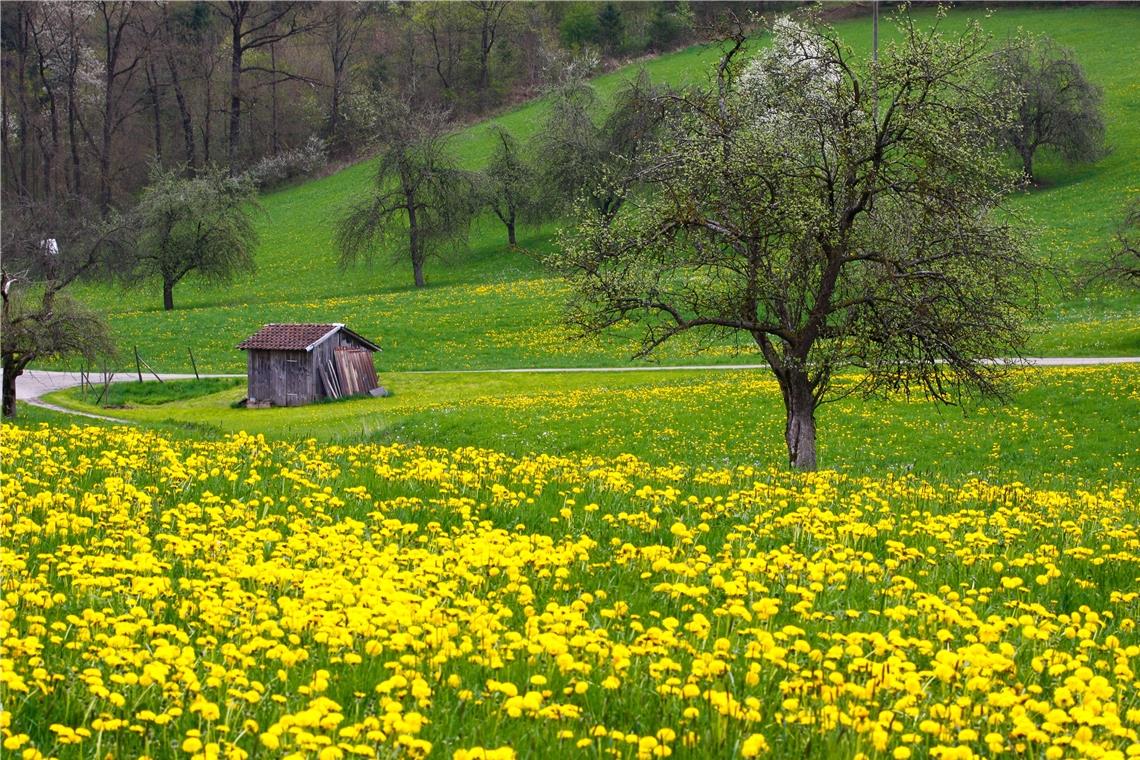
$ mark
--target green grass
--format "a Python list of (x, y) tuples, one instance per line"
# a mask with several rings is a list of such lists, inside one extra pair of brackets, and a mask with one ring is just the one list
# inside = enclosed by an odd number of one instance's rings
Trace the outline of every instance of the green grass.
[[(187, 347), (193, 348), (201, 370), (241, 371), (245, 357), (233, 347), (266, 321), (343, 321), (385, 346), (381, 366), (388, 370), (539, 366), (602, 366), (627, 363), (635, 345), (629, 333), (593, 343), (572, 341), (559, 324), (568, 290), (532, 256), (507, 250), (502, 226), (487, 217), (474, 226), (469, 248), (429, 264), (427, 290), (412, 289), (410, 266), (382, 255), (375, 265), (338, 271), (333, 241), (335, 220), (369, 185), (373, 164), (367, 160), (329, 176), (264, 196), (259, 223), (258, 273), (221, 287), (188, 281), (175, 290), (176, 312), (163, 313), (157, 287), (125, 294), (111, 286), (86, 286), (81, 293), (106, 312), (124, 353), (136, 344), (150, 364), (164, 371), (189, 370)], [(1046, 187), (1015, 199), (1015, 206), (1037, 225), (1035, 243), (1043, 259), (1064, 268), (1101, 255), (1128, 196), (1140, 190), (1140, 73), (1122, 60), (1140, 37), (1140, 7), (1021, 8), (1005, 5), (982, 23), (999, 40), (1020, 26), (1048, 34), (1076, 50), (1080, 62), (1104, 89), (1111, 155), (1091, 166), (1066, 167), (1046, 156), (1038, 162)], [(1050, 283), (1032, 351), (1052, 355), (1126, 355), (1140, 353), (1140, 294), (1113, 287), (1083, 294)], [(699, 46), (612, 72), (595, 81), (603, 95), (610, 95), (643, 64), (655, 79), (676, 84), (705, 80), (718, 54), (715, 47)], [(488, 121), (457, 132), (453, 145), (465, 166), (476, 168), (485, 161), (491, 146)], [(539, 128), (548, 104), (538, 99), (493, 119), (525, 138)], [(730, 347), (720, 345), (704, 356), (694, 357), (695, 339), (667, 346), (659, 359), (665, 363), (741, 361)], [(858, 18), (838, 25), (855, 50), (866, 53), (870, 43), (870, 21)], [(519, 242), (534, 255), (551, 249), (555, 224), (524, 231)], [(974, 12), (955, 9), (946, 23), (953, 29)], [(931, 10), (921, 9), (923, 18), (933, 19)]]
[[(137, 405), (152, 406), (209, 395), (244, 386), (245, 380), (238, 378), (207, 378), (205, 379), (144, 382), (140, 383), (126, 382), (113, 383), (109, 386), (100, 403), (104, 408), (132, 407)], [(94, 392), (97, 399), (102, 389), (96, 388)], [(88, 390), (86, 396), (90, 399), (92, 391)]]
[(27, 427), (33, 427), (41, 425), (47, 425), (59, 427), (68, 427), (72, 425), (81, 425), (102, 426), (110, 423), (98, 419), (87, 418), (43, 408), (17, 400), (16, 409), (16, 418), (9, 420), (5, 418), (4, 423)]
[[(612, 456), (629, 453), (659, 464), (674, 462), (722, 467), (741, 464), (776, 465), (784, 463), (783, 412), (778, 390), (766, 369), (643, 373), (445, 373), (438, 374), (386, 373), (381, 381), (395, 393), (391, 398), (355, 400), (296, 408), (234, 409), (230, 405), (245, 394), (238, 388), (167, 405), (118, 410), (116, 415), (152, 426), (198, 425), (200, 430), (261, 433), (273, 438), (311, 437), (328, 442), (372, 441), (416, 443), (449, 447), (478, 446), (518, 455), (534, 452)], [(977, 403), (964, 409), (942, 407), (919, 399), (868, 400), (855, 396), (823, 407), (818, 415), (821, 466), (854, 473), (915, 472), (926, 477), (953, 478), (981, 476), (1041, 484), (1088, 482), (1108, 484), (1140, 478), (1140, 365), (1024, 370), (1013, 376), (1011, 404)], [(52, 400), (88, 410), (76, 389), (53, 395)]]

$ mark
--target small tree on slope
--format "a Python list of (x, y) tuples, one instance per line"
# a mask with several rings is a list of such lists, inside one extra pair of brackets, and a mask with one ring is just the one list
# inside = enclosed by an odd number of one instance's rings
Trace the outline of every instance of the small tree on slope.
[(1129, 203), (1125, 210), (1124, 218), (1117, 228), (1113, 240), (1110, 244), (1110, 252), (1106, 261), (1093, 264), (1093, 278), (1114, 281), (1140, 288), (1140, 198), (1136, 198)]
[(1011, 39), (993, 54), (992, 62), (998, 88), (1016, 101), (1015, 119), (1005, 123), (1000, 132), (1003, 141), (1021, 158), (1024, 173), (1030, 182), (1035, 182), (1034, 157), (1040, 148), (1052, 148), (1067, 162), (1095, 161), (1107, 153), (1101, 89), (1088, 79), (1071, 50), (1060, 46), (1047, 36), (1023, 33)]
[(782, 20), (775, 25), (773, 47), (746, 66), (739, 62), (743, 33), (730, 40), (713, 87), (671, 98), (667, 134), (638, 178), (643, 189), (612, 215), (581, 204), (578, 226), (565, 234), (555, 261), (577, 285), (570, 319), (588, 333), (629, 321), (642, 327), (642, 356), (681, 332), (700, 329), (742, 335), (755, 344), (779, 382), (786, 411), (785, 436), (790, 465), (803, 469), (816, 468), (816, 409), (837, 394), (832, 378), (845, 367), (865, 370), (860, 379), (841, 394), (920, 390), (942, 402), (954, 402), (967, 389), (996, 394), (1001, 367), (978, 360), (1016, 354), (1023, 343), (1035, 267), (1001, 203), (1015, 183), (993, 140), (1003, 115), (986, 87), (987, 43), (976, 25), (954, 38), (918, 30), (903, 16), (901, 43), (888, 45), (865, 77), (834, 31), (808, 16), (805, 24)]
[(252, 181), (243, 177), (229, 177), (219, 169), (212, 169), (194, 178), (185, 178), (176, 170), (155, 173), (133, 212), (138, 232), (136, 251), (126, 278), (134, 280), (157, 278), (162, 281), (164, 310), (174, 310), (173, 290), (188, 274), (195, 273), (209, 282), (227, 282), (239, 273), (255, 271), (254, 252), (259, 239), (250, 219), (250, 210), (255, 207), (256, 199)]
[(401, 101), (389, 100), (380, 104), (378, 139), (381, 145), (374, 189), (369, 196), (351, 208), (338, 224), (337, 237), (341, 266), (346, 267), (361, 258), (371, 261), (379, 243), (406, 236), (406, 253), (411, 262), (415, 287), (424, 287), (426, 283), (423, 270), (427, 258), (448, 245), (460, 245), (466, 242), (471, 221), (475, 212), (475, 196), (471, 174), (459, 168), (448, 146), (450, 125), (444, 112), (414, 112), (410, 105)]
[(544, 194), (540, 193), (534, 169), (528, 162), (523, 147), (513, 135), (503, 127), (496, 125), (491, 130), (495, 144), (488, 166), (477, 177), (478, 193), (482, 201), (504, 225), (507, 231), (508, 243), (513, 249), (517, 244), (517, 227), (519, 223), (536, 221), (548, 213), (543, 203)]

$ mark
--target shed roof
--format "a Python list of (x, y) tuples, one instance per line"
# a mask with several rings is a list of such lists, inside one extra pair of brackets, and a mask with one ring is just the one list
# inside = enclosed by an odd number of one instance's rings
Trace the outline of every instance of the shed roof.
[(257, 332), (235, 347), (241, 350), (273, 350), (310, 351), (317, 345), (338, 331), (342, 331), (352, 336), (366, 347), (374, 351), (381, 350), (379, 346), (339, 323), (329, 324), (278, 324), (274, 323), (265, 325)]

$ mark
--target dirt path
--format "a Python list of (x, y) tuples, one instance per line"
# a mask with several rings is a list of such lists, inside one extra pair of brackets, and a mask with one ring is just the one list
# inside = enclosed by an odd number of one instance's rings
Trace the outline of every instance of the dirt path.
[[(75, 410), (44, 401), (41, 396), (80, 385), (81, 377), (79, 373), (73, 372), (38, 370), (27, 370), (17, 378), (16, 396), (18, 400), (23, 401), (31, 405), (57, 412), (124, 424), (137, 424), (132, 421), (116, 417)], [(157, 375), (163, 380), (195, 379), (193, 374), (170, 373)], [(115, 373), (110, 382), (125, 382), (137, 380), (137, 376), (129, 373)], [(201, 378), (228, 377), (241, 377), (244, 375), (210, 374), (201, 374)], [(91, 375), (92, 384), (100, 384), (104, 381), (101, 372)]]

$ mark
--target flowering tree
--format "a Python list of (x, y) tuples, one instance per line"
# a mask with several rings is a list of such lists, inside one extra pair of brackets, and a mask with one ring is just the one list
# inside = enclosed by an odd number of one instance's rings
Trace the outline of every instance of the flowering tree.
[(919, 29), (903, 15), (901, 42), (884, 47), (877, 64), (856, 62), (835, 33), (812, 16), (775, 24), (772, 47), (745, 65), (739, 59), (746, 40), (742, 31), (729, 40), (713, 86), (667, 98), (666, 128), (649, 163), (638, 172), (638, 192), (613, 187), (626, 201), (615, 214), (583, 204), (555, 259), (576, 285), (570, 320), (588, 333), (631, 322), (643, 331), (642, 356), (683, 331), (698, 330), (742, 336), (757, 347), (779, 382), (786, 411), (785, 439), (792, 467), (816, 467), (816, 409), (838, 394), (832, 380), (839, 370), (864, 370), (842, 393), (918, 390), (946, 403), (971, 390), (997, 394), (1001, 366), (981, 360), (1017, 353), (1023, 342), (1035, 266), (1001, 202), (1019, 179), (1006, 168), (994, 135), (1007, 113), (988, 88), (986, 39), (976, 25), (957, 37)]
[(163, 303), (165, 311), (174, 309), (173, 288), (192, 272), (211, 282), (225, 282), (240, 273), (255, 271), (253, 254), (259, 239), (251, 219), (250, 209), (257, 207), (253, 182), (248, 177), (230, 177), (217, 169), (204, 171), (194, 178), (183, 178), (179, 171), (160, 171), (152, 176), (152, 183), (144, 190), (132, 216), (137, 225), (138, 235), (135, 254), (126, 273), (127, 278), (133, 280), (161, 279), (163, 287)]

